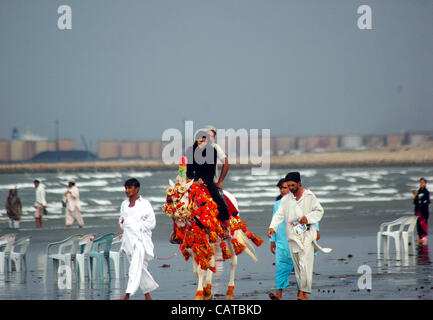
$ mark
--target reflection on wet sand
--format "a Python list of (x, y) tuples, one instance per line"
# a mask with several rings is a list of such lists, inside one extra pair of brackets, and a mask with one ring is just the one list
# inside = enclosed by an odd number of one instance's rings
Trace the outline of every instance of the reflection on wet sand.
[[(35, 270), (24, 268), (24, 270), (18, 272), (13, 269), (0, 275), (0, 295), (12, 296), (16, 299), (42, 299), (65, 300), (114, 300), (122, 296), (126, 287), (127, 276), (121, 279), (112, 279), (89, 281), (81, 282), (77, 279), (75, 271), (71, 273), (71, 277), (68, 278), (68, 272), (56, 272), (50, 269), (47, 276), (46, 254), (38, 254), (35, 260), (37, 261)], [(66, 267), (62, 265), (59, 267)]]
[(417, 264), (420, 265), (431, 265), (431, 262), (429, 258), (429, 249), (428, 245), (420, 245), (417, 249)]
[(410, 267), (423, 266), (428, 265), (432, 265), (429, 256), (429, 249), (428, 245), (419, 245), (416, 249), (416, 254), (403, 254), (400, 259), (389, 259), (381, 258), (377, 259), (377, 265), (379, 269), (379, 273), (413, 273), (417, 272), (416, 268), (407, 268)]

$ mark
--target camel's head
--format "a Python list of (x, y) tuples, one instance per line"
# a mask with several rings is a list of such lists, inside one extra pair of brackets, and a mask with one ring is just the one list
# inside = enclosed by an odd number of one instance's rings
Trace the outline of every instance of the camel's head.
[(182, 156), (177, 178), (176, 179), (176, 183), (169, 179), (169, 186), (166, 191), (166, 204), (163, 205), (162, 209), (166, 214), (174, 219), (179, 226), (182, 226), (187, 220), (190, 217), (192, 210), (189, 205), (189, 190), (194, 181), (187, 181), (186, 176), (186, 159)]

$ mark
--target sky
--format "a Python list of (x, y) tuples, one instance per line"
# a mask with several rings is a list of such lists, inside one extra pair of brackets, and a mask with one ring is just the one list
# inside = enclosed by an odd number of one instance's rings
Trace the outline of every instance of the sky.
[[(27, 130), (50, 139), (56, 138), (56, 119), (59, 123), (59, 138), (75, 139), (77, 149), (83, 149), (82, 136), (95, 149), (99, 140), (159, 141), (165, 129), (174, 128), (182, 130), (186, 119), (194, 121), (194, 130), (208, 124), (225, 129), (271, 129), (271, 136), (293, 136), (400, 133), (419, 130), (433, 130), (433, 0), (380, 0), (376, 1), (326, 0), (96, 0), (89, 1), (70, 0), (0, 0), (0, 139), (10, 139), (12, 129)], [(60, 30), (57, 23), (62, 14), (56, 13), (61, 4), (71, 7), (72, 30)], [(359, 29), (358, 20), (362, 15), (356, 11), (361, 4), (371, 7), (372, 29)]]

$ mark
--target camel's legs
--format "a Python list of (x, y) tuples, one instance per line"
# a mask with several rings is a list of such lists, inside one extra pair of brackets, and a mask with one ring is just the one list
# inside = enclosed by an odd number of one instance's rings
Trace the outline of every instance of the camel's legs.
[(206, 274), (206, 271), (201, 268), (199, 264), (197, 264), (194, 258), (195, 258), (195, 256), (193, 252), (190, 253), (192, 254), (191, 256), (193, 263), (193, 271), (194, 273), (197, 277), (198, 281), (197, 290), (196, 294), (194, 298), (196, 300), (203, 300), (203, 290), (204, 278)]
[[(204, 299), (206, 300), (210, 300), (212, 297), (211, 289), (212, 285), (213, 272), (209, 269), (206, 272), (206, 278), (204, 284)], [(211, 259), (210, 264), (211, 262), (211, 266), (215, 267), (215, 254), (214, 254)], [(215, 249), (214, 247), (214, 251), (215, 253)]]
[(237, 256), (234, 251), (233, 245), (232, 245), (231, 241), (230, 241), (227, 246), (229, 249), (232, 255), (230, 259), (230, 277), (228, 285), (228, 289), (226, 295), (226, 299), (229, 300), (233, 300), (234, 298), (234, 283), (235, 275), (237, 264)]
[(197, 291), (195, 296), (195, 300), (203, 300), (203, 287), (204, 279), (206, 272), (205, 270), (201, 269), (201, 268), (198, 264), (196, 271), (197, 269), (198, 282)]

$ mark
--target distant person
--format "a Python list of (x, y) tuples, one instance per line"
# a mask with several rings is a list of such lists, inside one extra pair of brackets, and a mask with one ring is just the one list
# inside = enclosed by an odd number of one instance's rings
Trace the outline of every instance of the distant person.
[(36, 200), (34, 205), (35, 207), (35, 211), (34, 216), (36, 224), (36, 228), (42, 228), (42, 218), (43, 214), (46, 209), (47, 206), (46, 195), (45, 187), (41, 184), (39, 180), (35, 179), (37, 180), (34, 180), (35, 192)]
[(324, 213), (322, 206), (315, 196), (310, 190), (302, 188), (301, 178), (299, 172), (291, 172), (286, 175), (285, 179), (288, 183), (290, 193), (283, 197), (277, 211), (273, 217), (267, 233), (268, 237), (272, 237), (280, 224), (285, 220), (287, 236), (289, 243), (291, 257), (293, 261), (298, 288), (297, 300), (308, 300), (308, 293), (312, 293), (312, 281), (314, 262), (314, 252), (316, 249), (321, 250), (316, 241), (318, 237), (315, 223), (320, 221)]
[[(270, 292), (269, 297), (273, 300), (281, 300), (283, 289), (291, 285), (288, 279), (294, 268), (293, 261), (291, 257), (289, 245), (285, 228), (286, 228), (285, 223), (281, 223), (276, 232), (270, 239), (270, 249), (273, 254), (275, 254), (276, 264), (276, 277), (275, 281), (276, 289), (276, 293)], [(282, 198), (290, 192), (288, 182), (284, 178), (279, 180), (277, 186), (280, 190), (280, 194), (276, 199), (274, 206), (273, 216), (278, 209)], [(320, 240), (319, 223), (316, 223), (317, 239)]]
[(75, 220), (76, 220), (80, 229), (84, 227), (84, 222), (81, 213), (82, 208), (81, 206), (79, 194), (79, 190), (76, 186), (75, 180), (71, 179), (68, 183), (68, 189), (65, 193), (63, 197), (63, 203), (66, 208), (65, 219), (65, 225), (68, 230)]
[(18, 195), (18, 190), (15, 188), (9, 190), (9, 194), (6, 201), (6, 211), (9, 218), (9, 228), (14, 229), (19, 229), (21, 216), (22, 212), (22, 204)]
[(429, 212), (430, 196), (428, 189), (426, 188), (427, 182), (426, 178), (421, 178), (419, 184), (419, 190), (413, 190), (414, 198), (413, 202), (415, 206), (415, 215), (418, 217), (417, 222), (417, 228), (418, 238), (416, 242), (421, 245), (427, 245), (428, 225)]
[(125, 192), (128, 199), (124, 200), (121, 205), (119, 223), (123, 231), (121, 248), (125, 253), (130, 263), (128, 275), (128, 281), (125, 296), (119, 300), (128, 300), (137, 290), (140, 287), (145, 296), (146, 300), (151, 300), (150, 292), (159, 287), (148, 270), (148, 264), (154, 257), (154, 246), (152, 240), (152, 231), (155, 227), (156, 223), (154, 211), (150, 202), (139, 195), (140, 184), (137, 179), (133, 178), (125, 181)]

